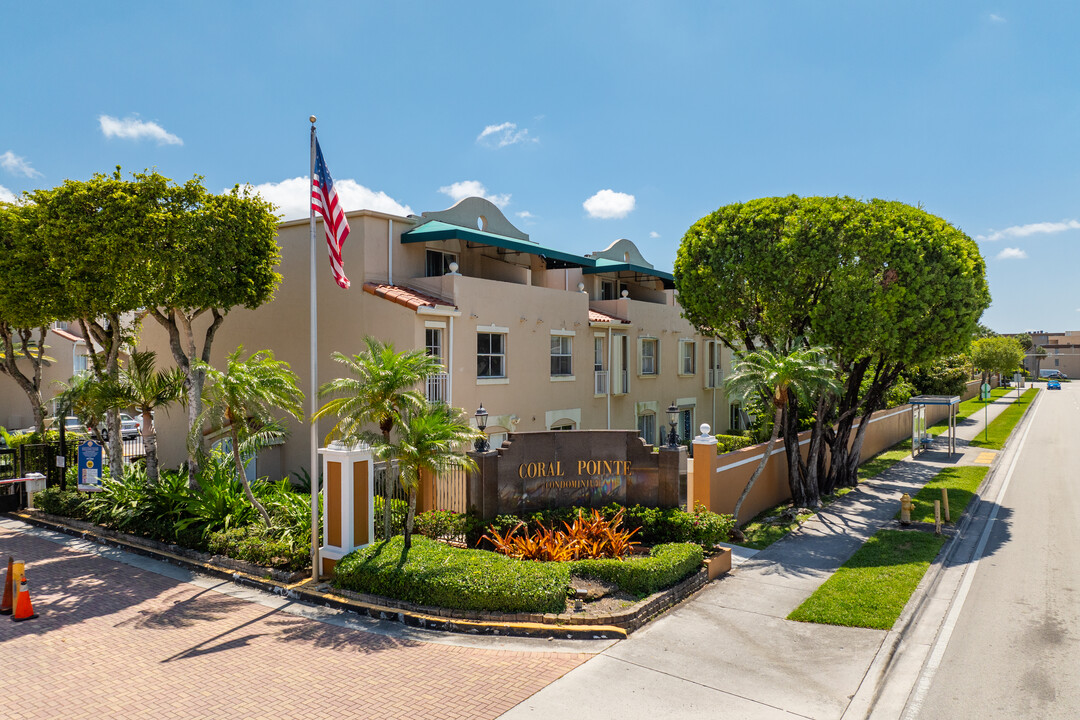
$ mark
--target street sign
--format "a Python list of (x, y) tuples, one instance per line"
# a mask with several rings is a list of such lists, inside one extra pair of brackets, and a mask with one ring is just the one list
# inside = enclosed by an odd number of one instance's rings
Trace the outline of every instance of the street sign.
[(101, 490), (101, 473), (103, 454), (101, 445), (92, 440), (88, 440), (78, 445), (78, 490), (92, 492)]
[(988, 382), (981, 385), (981, 399), (985, 401), (990, 400), (991, 387)]

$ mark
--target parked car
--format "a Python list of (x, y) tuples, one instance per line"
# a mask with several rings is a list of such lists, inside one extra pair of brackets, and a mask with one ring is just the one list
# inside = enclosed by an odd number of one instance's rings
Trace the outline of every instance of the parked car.
[[(134, 439), (140, 435), (140, 423), (127, 413), (120, 413), (121, 433), (122, 440), (127, 440)], [(108, 428), (104, 422), (99, 425), (99, 431), (104, 440), (108, 441)]]
[(1040, 379), (1067, 379), (1067, 375), (1059, 370), (1053, 369), (1040, 369)]
[[(87, 430), (84, 424), (76, 416), (65, 416), (63, 419), (65, 433), (86, 434)], [(46, 430), (55, 429), (59, 429), (57, 423), (58, 417), (50, 417), (45, 420)]]
[(1057, 380), (1049, 380), (1047, 383), (1047, 390), (1055, 389), (1056, 390), (1061, 390), (1061, 383)]

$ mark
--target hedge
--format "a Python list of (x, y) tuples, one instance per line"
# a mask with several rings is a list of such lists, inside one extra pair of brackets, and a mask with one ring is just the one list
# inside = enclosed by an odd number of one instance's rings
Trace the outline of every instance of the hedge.
[(692, 543), (674, 543), (655, 546), (648, 557), (637, 556), (626, 559), (591, 559), (572, 562), (572, 574), (616, 584), (622, 590), (640, 597), (646, 596), (677, 583), (698, 569), (703, 561), (703, 551), (699, 545)]
[(489, 551), (460, 549), (414, 534), (411, 549), (405, 554), (401, 536), (357, 550), (347, 555), (335, 566), (334, 587), (392, 598), (421, 605), (466, 610), (485, 610), (509, 612), (559, 613), (564, 611), (570, 579), (570, 564), (520, 561)]

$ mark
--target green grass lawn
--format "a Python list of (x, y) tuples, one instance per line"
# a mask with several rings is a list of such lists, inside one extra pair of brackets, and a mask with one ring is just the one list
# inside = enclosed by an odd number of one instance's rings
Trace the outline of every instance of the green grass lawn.
[(891, 448), (876, 455), (861, 465), (858, 471), (858, 477), (860, 482), (874, 477), (882, 473), (911, 454), (911, 442), (910, 438), (898, 443)]
[(1015, 427), (1019, 422), (1030, 403), (1035, 399), (1038, 389), (1030, 388), (1023, 393), (1020, 398), (1016, 400), (990, 423), (985, 434), (981, 433), (971, 442), (970, 446), (994, 449), (1002, 449), (1006, 441)]
[[(967, 418), (981, 410), (987, 405), (1011, 392), (1015, 394), (1015, 388), (999, 388), (991, 389), (991, 401), (983, 401), (977, 396), (959, 404), (956, 417), (957, 422)], [(946, 418), (928, 427), (928, 433), (932, 435), (939, 435), (947, 431), (948, 427), (948, 420)]]
[(881, 530), (872, 537), (812, 595), (787, 617), (791, 620), (867, 628), (890, 629), (945, 541), (944, 537), (916, 531)]
[[(952, 523), (956, 523), (988, 471), (989, 467), (963, 466), (943, 469), (920, 490), (912, 499), (914, 506), (911, 517), (913, 522), (934, 522), (934, 500), (941, 500), (941, 488), (947, 488), (948, 494), (950, 519)], [(941, 515), (944, 521), (944, 509)]]

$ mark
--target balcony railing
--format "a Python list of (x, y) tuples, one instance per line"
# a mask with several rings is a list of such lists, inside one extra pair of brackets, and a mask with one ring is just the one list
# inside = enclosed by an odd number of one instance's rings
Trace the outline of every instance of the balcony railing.
[(428, 401), (434, 403), (438, 402), (449, 403), (449, 394), (448, 390), (449, 382), (447, 373), (438, 373), (428, 377), (426, 381), (426, 397)]
[(606, 395), (608, 392), (608, 371), (604, 370), (595, 370), (594, 373), (595, 378), (594, 389), (594, 394), (599, 395)]

